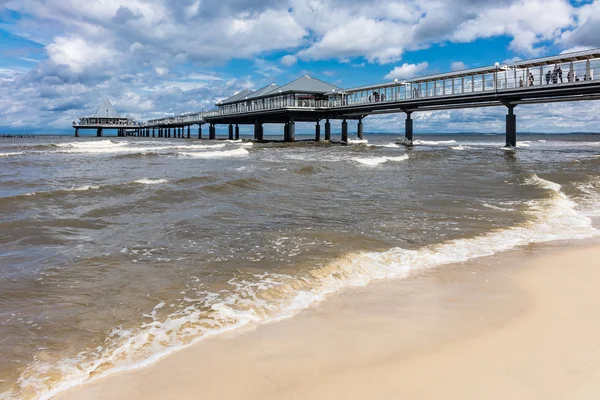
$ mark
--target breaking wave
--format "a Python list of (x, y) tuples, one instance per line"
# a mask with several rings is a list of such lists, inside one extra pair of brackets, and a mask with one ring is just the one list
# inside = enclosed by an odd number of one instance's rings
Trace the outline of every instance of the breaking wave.
[(358, 158), (354, 158), (353, 160), (361, 164), (374, 167), (387, 162), (396, 162), (408, 160), (408, 155), (403, 155), (401, 156), (390, 157), (384, 156), (380, 157)]

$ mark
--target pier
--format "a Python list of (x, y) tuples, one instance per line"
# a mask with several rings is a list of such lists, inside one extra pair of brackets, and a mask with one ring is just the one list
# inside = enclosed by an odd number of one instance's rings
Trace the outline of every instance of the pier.
[[(403, 144), (412, 145), (414, 134), (413, 114), (417, 112), (480, 107), (506, 107), (506, 145), (512, 147), (517, 145), (517, 114), (515, 109), (520, 105), (560, 102), (600, 100), (600, 49), (589, 50), (515, 62), (511, 65), (496, 65), (431, 75), (353, 88), (344, 89), (306, 75), (282, 86), (273, 83), (255, 91), (244, 90), (216, 104), (215, 110), (153, 120), (137, 125), (120, 128), (139, 136), (151, 137), (203, 138), (203, 125), (208, 124), (208, 139), (216, 139), (216, 125), (227, 125), (229, 140), (239, 139), (240, 125), (252, 125), (255, 141), (264, 141), (264, 124), (283, 124), (283, 141), (295, 142), (295, 122), (313, 122), (315, 126), (315, 141), (331, 140), (331, 121), (341, 121), (341, 142), (348, 143), (349, 122), (355, 123), (358, 139), (364, 139), (364, 119), (371, 115), (398, 113), (405, 113)], [(98, 129), (98, 135), (111, 124), (125, 122), (120, 118), (105, 118), (101, 115), (105, 106), (104, 102), (94, 117), (81, 119), (73, 125), (77, 135), (79, 129)], [(137, 124), (127, 118), (126, 123)]]

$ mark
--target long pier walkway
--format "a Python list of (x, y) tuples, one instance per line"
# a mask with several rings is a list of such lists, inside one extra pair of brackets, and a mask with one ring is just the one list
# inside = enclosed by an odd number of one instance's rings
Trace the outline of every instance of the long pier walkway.
[[(404, 143), (412, 145), (414, 131), (412, 114), (421, 111), (500, 106), (507, 108), (506, 123), (506, 146), (517, 146), (517, 122), (515, 108), (520, 105), (558, 102), (600, 100), (600, 49), (583, 51), (516, 62), (512, 65), (501, 65), (497, 63), (491, 66), (431, 75), (348, 89), (343, 89), (306, 75), (283, 86), (274, 83), (256, 91), (244, 90), (218, 103), (215, 110), (147, 121), (134, 129), (137, 136), (170, 137), (192, 137), (191, 126), (198, 125), (197, 137), (202, 138), (203, 124), (209, 124), (208, 133), (209, 139), (216, 139), (216, 124), (228, 125), (229, 139), (239, 139), (239, 125), (246, 124), (254, 126), (254, 140), (263, 141), (263, 124), (273, 123), (284, 124), (284, 141), (295, 141), (295, 122), (315, 122), (315, 140), (321, 140), (321, 121), (325, 121), (324, 128), (324, 140), (331, 140), (331, 120), (341, 120), (342, 142), (348, 142), (348, 121), (356, 121), (358, 138), (364, 138), (363, 119), (371, 115), (391, 113), (404, 113), (406, 117), (404, 129)], [(82, 125), (74, 124), (76, 130), (81, 129)]]

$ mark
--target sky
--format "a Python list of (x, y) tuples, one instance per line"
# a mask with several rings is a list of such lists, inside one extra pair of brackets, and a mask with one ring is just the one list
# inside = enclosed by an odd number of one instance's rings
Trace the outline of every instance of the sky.
[[(257, 89), (273, 82), (281, 85), (306, 74), (346, 88), (440, 72), (488, 65), (582, 49), (600, 47), (600, 1), (562, 0), (240, 0), (0, 0), (0, 133), (47, 130), (69, 130), (73, 119), (92, 115), (106, 96), (120, 113), (142, 121), (166, 116), (211, 109), (215, 103), (244, 89)], [(520, 132), (598, 132), (599, 102), (589, 102), (520, 106), (516, 110)], [(505, 110), (501, 107), (415, 113), (415, 132), (503, 132)], [(381, 132), (403, 131), (404, 114), (392, 114), (365, 119), (365, 131)]]

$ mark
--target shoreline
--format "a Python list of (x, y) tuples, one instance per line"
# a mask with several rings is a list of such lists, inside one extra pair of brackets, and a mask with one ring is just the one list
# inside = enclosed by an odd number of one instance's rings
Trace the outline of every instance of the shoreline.
[[(58, 394), (55, 399), (167, 398), (190, 399), (202, 396), (209, 399), (318, 398), (392, 398), (402, 394), (411, 398), (482, 398), (503, 398), (527, 395), (508, 381), (500, 362), (492, 374), (484, 373), (472, 380), (495, 384), (493, 392), (467, 391), (474, 386), (454, 366), (469, 360), (473, 375), (493, 361), (525, 358), (517, 338), (530, 338), (537, 332), (528, 325), (539, 319), (554, 330), (561, 329), (560, 319), (552, 323), (552, 312), (540, 299), (547, 299), (548, 288), (563, 295), (553, 300), (561, 304), (562, 319), (569, 318), (568, 305), (597, 295), (579, 289), (593, 284), (600, 271), (595, 271), (590, 258), (600, 257), (599, 240), (591, 240), (556, 242), (527, 246), (491, 256), (420, 272), (403, 280), (379, 281), (360, 288), (345, 289), (290, 319), (224, 334), (195, 343), (143, 368), (109, 375)], [(599, 312), (576, 322), (592, 335), (597, 329), (586, 329), (586, 324), (600, 327), (600, 307), (590, 302)], [(580, 260), (580, 265), (570, 261), (569, 268), (581, 269), (571, 280), (560, 276), (560, 263), (568, 260)], [(506, 332), (513, 335), (512, 347), (502, 347)], [(587, 337), (587, 344), (600, 347), (600, 338)], [(568, 347), (559, 353), (572, 364), (582, 360), (569, 359)], [(529, 346), (538, 357), (544, 358), (534, 342)], [(569, 295), (568, 289), (582, 294), (581, 299)], [(532, 370), (544, 365), (530, 360)], [(561, 345), (568, 345), (575, 338), (565, 338)], [(531, 385), (537, 387), (541, 383), (532, 378)], [(563, 292), (559, 290), (562, 283), (569, 283)], [(560, 373), (551, 378), (556, 386)], [(589, 354), (596, 360), (600, 361), (600, 354)], [(501, 343), (495, 349), (489, 342)], [(562, 371), (559, 365), (552, 365), (558, 371)], [(558, 353), (559, 347), (548, 349)]]

